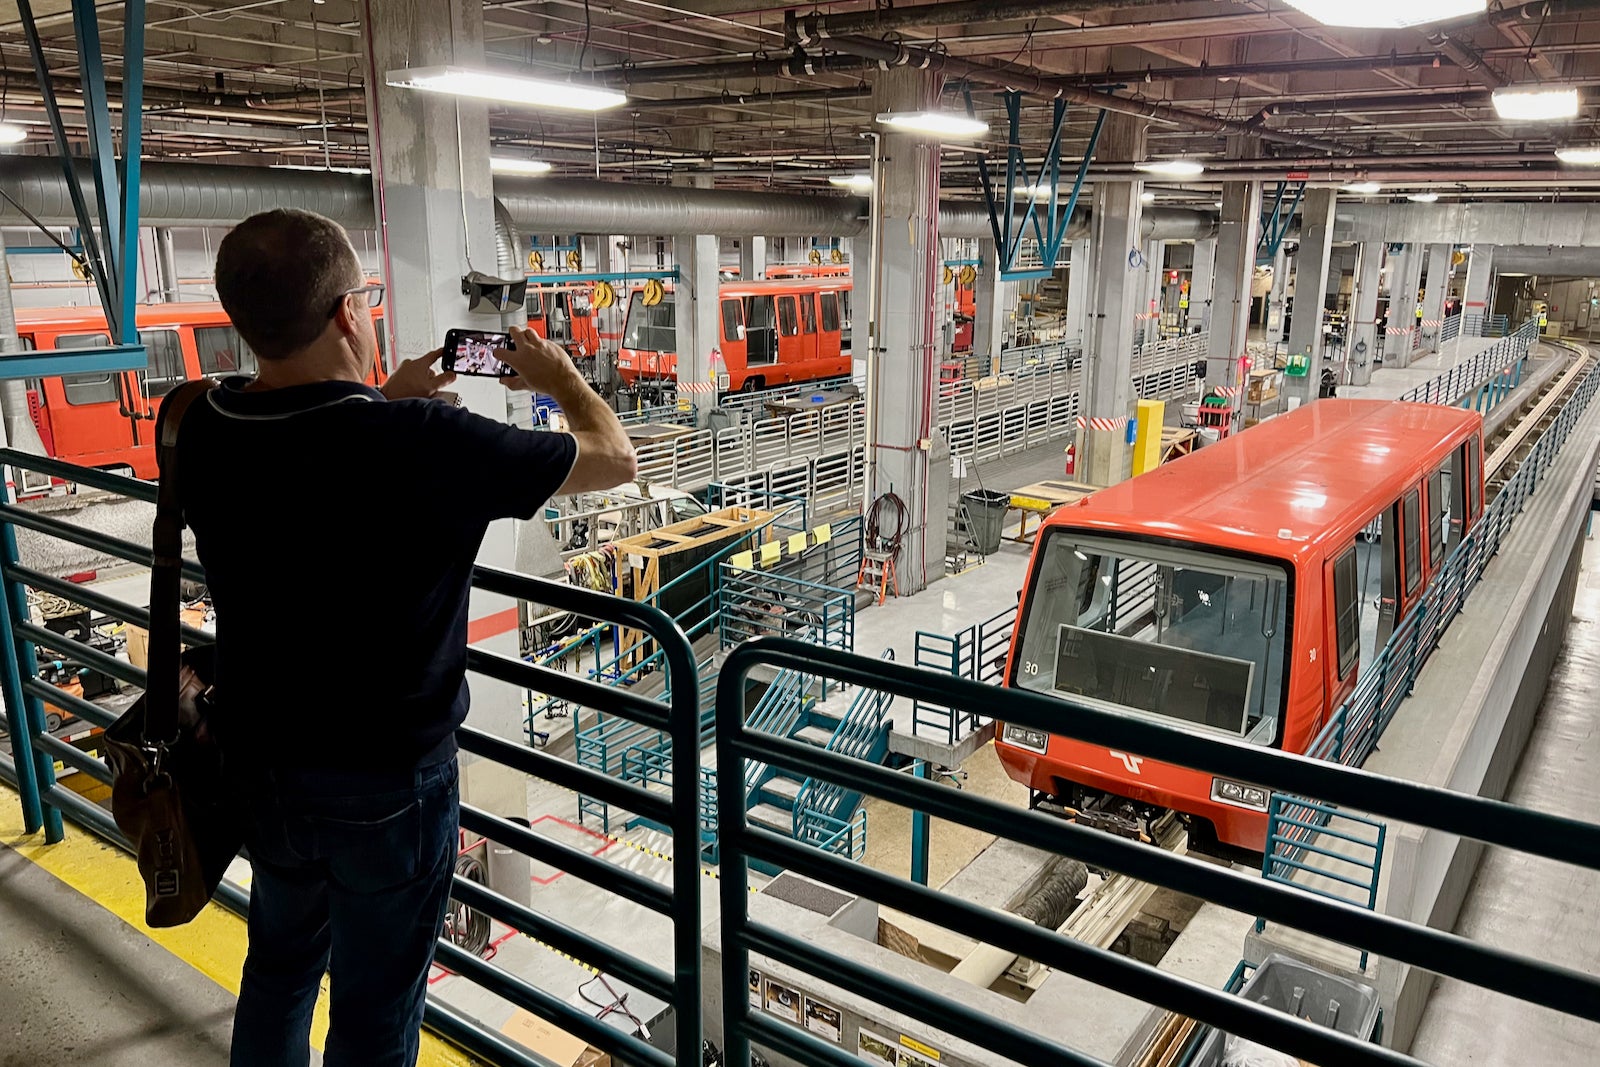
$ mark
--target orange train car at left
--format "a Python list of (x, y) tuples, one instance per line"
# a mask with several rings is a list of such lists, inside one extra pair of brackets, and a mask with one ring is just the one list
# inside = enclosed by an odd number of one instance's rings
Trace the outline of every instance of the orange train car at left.
[[(31, 379), (27, 383), (29, 413), (47, 452), (51, 457), (87, 467), (130, 472), (149, 480), (157, 475), (154, 441), (155, 416), (162, 397), (187, 380), (202, 377), (220, 378), (238, 374), (254, 375), (258, 362), (217, 302), (180, 302), (140, 306), (137, 310), (138, 337), (147, 350), (147, 367), (134, 371), (98, 372)], [(43, 352), (110, 345), (105, 317), (97, 306), (17, 310), (18, 332), (24, 348)], [(379, 366), (370, 381), (382, 385), (386, 342), (381, 308), (372, 310), (380, 348)]]

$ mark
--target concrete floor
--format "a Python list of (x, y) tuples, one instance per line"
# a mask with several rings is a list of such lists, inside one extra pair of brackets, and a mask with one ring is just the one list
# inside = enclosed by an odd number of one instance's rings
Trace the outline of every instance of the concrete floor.
[(0, 1007), (0, 1067), (90, 1067), (202, 1067), (227, 1064), (234, 998), (218, 985), (94, 902), (0, 844)]
[[(1592, 538), (1586, 548), (1574, 611), (1539, 714), (1505, 800), (1520, 806), (1592, 821), (1600, 809), (1600, 728), (1600, 538)], [(1600, 873), (1502, 849), (1488, 849), (1456, 926), (1457, 934), (1590, 974), (1600, 973)], [(1454, 980), (1438, 981), (1412, 1048), (1413, 1055), (1436, 1064), (1535, 1064), (1558, 1067), (1595, 1063), (1600, 1050), (1600, 1026)]]

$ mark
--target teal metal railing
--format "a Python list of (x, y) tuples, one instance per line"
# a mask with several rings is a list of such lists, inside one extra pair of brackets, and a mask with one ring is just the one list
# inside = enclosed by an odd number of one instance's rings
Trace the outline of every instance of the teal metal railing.
[(852, 590), (833, 587), (768, 571), (739, 568), (725, 562), (720, 573), (718, 609), (722, 647), (727, 648), (752, 637), (779, 634), (797, 637), (821, 645), (846, 649), (854, 648), (855, 628), (855, 596)]
[[(1537, 323), (1530, 320), (1500, 342), (1399, 397), (1399, 400), (1443, 404), (1457, 404), (1467, 401), (1466, 406), (1487, 410), (1477, 395), (1484, 387), (1497, 381), (1507, 369), (1519, 367), (1538, 337)], [(1455, 336), (1441, 336), (1444, 341)], [(1446, 328), (1453, 320), (1446, 320)]]
[[(1345, 812), (1325, 803), (1274, 792), (1269, 799), (1267, 836), (1263, 854), (1262, 877), (1370, 910), (1376, 910), (1387, 829), (1386, 823)], [(1362, 951), (1358, 968), (1365, 971), (1369, 953)], [(1256, 933), (1264, 932), (1265, 920), (1258, 918), (1255, 925)]]
[[(1014, 605), (991, 617), (950, 635), (918, 630), (914, 636), (913, 661), (915, 665), (961, 677), (996, 684), (1001, 683), (1016, 619), (1016, 609)], [(954, 745), (980, 727), (986, 719), (975, 714), (962, 714), (945, 705), (913, 701), (912, 732), (914, 736), (938, 740)]]
[[(860, 811), (860, 828), (854, 826), (861, 796), (839, 783), (806, 777), (794, 802), (794, 837), (798, 840), (836, 851), (843, 847), (849, 850), (841, 853), (855, 859), (863, 858), (866, 846), (865, 811)], [(887, 752), (888, 712), (893, 703), (893, 695), (879, 690), (863, 688), (857, 691), (844, 715), (840, 718), (825, 747), (826, 751), (850, 758), (881, 764)], [(894, 658), (893, 649), (886, 649), (879, 658), (891, 662)]]
[[(995, 690), (986, 684), (781, 638), (759, 638), (732, 651), (719, 678), (716, 758), (720, 774), (722, 988), (743, 989), (754, 952), (793, 972), (792, 986), (816, 982), (879, 1005), (932, 1032), (972, 1043), (1028, 1067), (1097, 1062), (1035, 1031), (997, 1017), (965, 996), (943, 995), (926, 984), (887, 973), (754, 917), (748, 897), (751, 864), (783, 868), (852, 894), (883, 902), (926, 922), (1316, 1063), (1415, 1065), (1406, 1055), (1361, 1041), (1034, 924), (809, 846), (735, 816), (741, 798), (739, 775), (750, 760), (836, 782), (879, 800), (1189, 895), (1578, 1017), (1600, 1023), (1600, 978), (1398, 918), (1316, 896), (1260, 877), (1135, 842), (745, 727), (742, 700), (746, 677), (757, 668), (804, 670), (856, 685), (981, 713), (992, 705)], [(1213, 774), (1454, 834), (1592, 870), (1600, 870), (1600, 825), (1177, 728), (1026, 690), (1006, 691), (1006, 721)], [(753, 1042), (810, 1067), (834, 1067), (845, 1062), (835, 1045), (733, 996), (723, 998), (726, 1062), (746, 1066)]]
[[(457, 877), (450, 892), (457, 901), (671, 1004), (676, 1016), (676, 1055), (608, 1025), (522, 977), (441, 939), (436, 955), (440, 964), (486, 993), (541, 1016), (622, 1061), (655, 1067), (699, 1061), (702, 1028), (700, 868), (697, 848), (678, 848), (671, 861), (669, 883), (659, 883), (469, 803), (461, 804), (460, 826), (672, 921), (671, 971), (572, 926), (514, 902), (480, 884)], [(58, 740), (44, 730), (43, 700), (65, 707), (96, 727), (108, 727), (116, 713), (45, 685), (32, 671), (37, 647), (48, 648), (60, 658), (86, 664), (138, 688), (147, 682), (143, 669), (35, 624), (29, 616), (26, 588), (50, 592), (118, 620), (148, 628), (148, 611), (19, 563), (15, 530), (20, 527), (141, 566), (152, 563), (148, 546), (89, 529), (14, 503), (8, 497), (0, 506), (0, 576), (7, 598), (0, 614), (0, 678), (12, 756), (0, 756), (0, 777), (19, 790), (27, 832), (43, 830), (46, 843), (60, 842), (65, 832), (63, 816), (125, 850), (128, 846), (108, 811), (55, 781), (55, 759), (107, 785), (112, 774), (102, 761)], [(596, 705), (674, 739), (675, 776), (670, 790), (641, 788), (468, 726), (456, 731), (459, 747), (473, 756), (646, 815), (671, 829), (677, 841), (695, 841), (701, 834), (705, 788), (699, 765), (700, 716), (695, 686), (679, 686), (657, 700), (480, 648), (468, 648), (468, 670), (518, 689), (546, 692), (578, 706)], [(688, 640), (665, 614), (654, 608), (558, 583), (479, 565), (473, 572), (474, 588), (648, 633), (670, 678), (693, 677), (696, 671)], [(448, 1039), (492, 1064), (543, 1067), (545, 1062), (461, 1009), (430, 995), (424, 1022)], [(0, 451), (0, 462), (148, 504), (155, 502), (155, 485), (9, 450)], [(217, 901), (244, 916), (249, 904), (246, 890), (225, 881)], [(212, 639), (204, 632), (185, 629), (185, 639), (199, 644)], [(183, 568), (191, 579), (204, 580), (203, 572), (192, 561)]]

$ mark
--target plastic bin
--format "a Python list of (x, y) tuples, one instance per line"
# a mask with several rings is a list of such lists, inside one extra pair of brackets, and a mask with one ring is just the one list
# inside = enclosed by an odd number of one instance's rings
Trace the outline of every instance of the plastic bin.
[(982, 489), (963, 493), (961, 500), (966, 509), (977, 551), (984, 556), (998, 552), (1002, 540), (1005, 517), (1010, 504), (1010, 494)]
[[(1294, 959), (1278, 954), (1268, 955), (1237, 995), (1366, 1041), (1372, 1040), (1379, 1017), (1378, 995), (1372, 987), (1326, 973)], [(1226, 1034), (1213, 1028), (1189, 1060), (1189, 1067), (1220, 1067), (1225, 1046)]]

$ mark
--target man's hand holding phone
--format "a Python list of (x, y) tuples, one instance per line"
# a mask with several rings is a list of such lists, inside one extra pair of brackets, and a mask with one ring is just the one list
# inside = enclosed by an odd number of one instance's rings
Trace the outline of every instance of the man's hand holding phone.
[(496, 350), (494, 356), (517, 371), (516, 376), (501, 378), (507, 388), (543, 393), (555, 397), (560, 403), (564, 394), (574, 387), (588, 388), (567, 353), (559, 346), (539, 336), (531, 329), (512, 326), (510, 330), (512, 347)]

